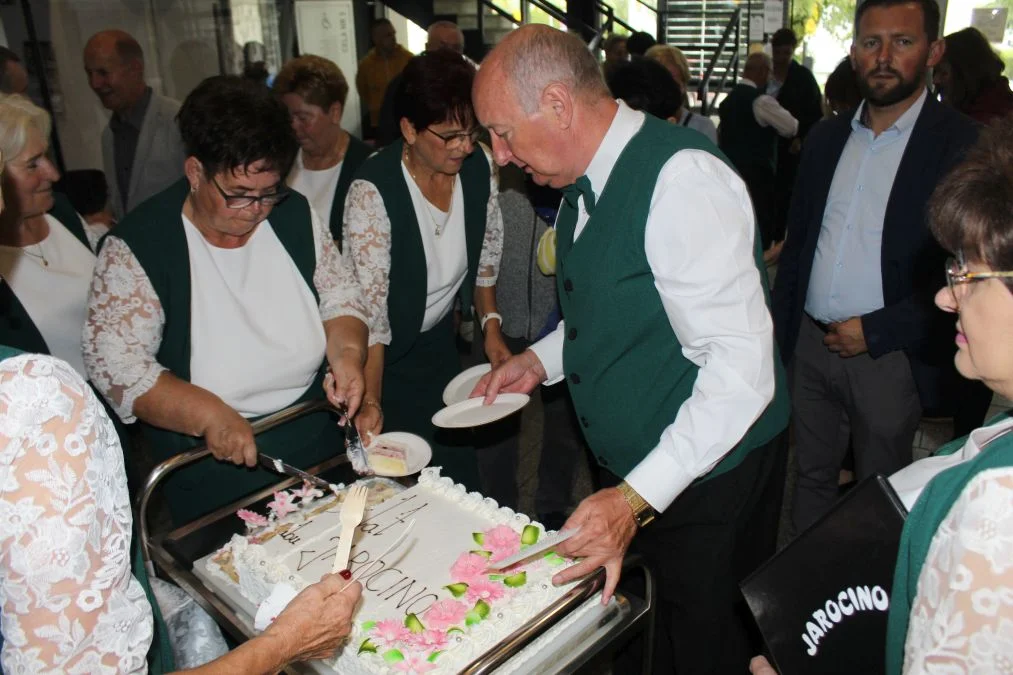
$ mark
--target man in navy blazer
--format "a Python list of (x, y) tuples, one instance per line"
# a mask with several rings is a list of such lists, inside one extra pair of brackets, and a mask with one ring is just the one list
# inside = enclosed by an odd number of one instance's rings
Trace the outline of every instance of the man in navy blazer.
[(782, 359), (790, 365), (798, 480), (792, 515), (794, 530), (800, 531), (820, 517), (836, 499), (839, 468), (850, 443), (854, 449), (858, 479), (876, 473), (891, 474), (911, 461), (911, 445), (924, 408), (938, 408), (952, 369), (954, 321), (936, 308), (931, 299), (944, 282), (945, 253), (934, 241), (926, 223), (926, 204), (937, 183), (959, 160), (978, 135), (975, 123), (927, 95), (927, 71), (941, 59), (945, 46), (938, 34), (939, 10), (934, 0), (866, 0), (856, 11), (856, 36), (850, 52), (865, 100), (858, 110), (818, 124), (810, 133), (804, 147), (789, 214), (788, 229), (773, 292), (772, 314)]

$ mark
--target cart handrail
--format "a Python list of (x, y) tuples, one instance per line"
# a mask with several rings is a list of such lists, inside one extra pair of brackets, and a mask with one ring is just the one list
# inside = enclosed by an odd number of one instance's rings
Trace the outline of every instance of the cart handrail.
[[(145, 481), (138, 504), (137, 517), (141, 547), (141, 552), (145, 567), (149, 575), (154, 576), (155, 572), (149, 549), (150, 545), (147, 513), (149, 500), (155, 489), (169, 473), (200, 460), (210, 454), (210, 449), (204, 444), (175, 455), (163, 461), (154, 468)], [(305, 415), (321, 411), (337, 411), (326, 399), (317, 399), (295, 404), (251, 423), (253, 434), (257, 435)]]

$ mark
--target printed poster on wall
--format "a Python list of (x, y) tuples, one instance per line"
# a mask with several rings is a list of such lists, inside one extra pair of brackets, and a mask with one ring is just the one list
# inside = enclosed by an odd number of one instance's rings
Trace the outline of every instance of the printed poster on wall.
[(296, 28), (300, 54), (314, 54), (330, 59), (338, 65), (350, 85), (342, 119), (342, 127), (354, 136), (361, 137), (362, 127), (359, 97), (354, 85), (357, 64), (354, 25), (353, 0), (297, 0), (295, 7)]
[(764, 0), (764, 33), (771, 34), (783, 27), (784, 23), (784, 4), (783, 0)]

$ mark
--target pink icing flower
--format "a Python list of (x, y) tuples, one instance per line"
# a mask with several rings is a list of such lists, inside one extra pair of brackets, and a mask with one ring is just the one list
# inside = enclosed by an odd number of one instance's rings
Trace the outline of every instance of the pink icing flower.
[(268, 524), (268, 520), (267, 517), (252, 511), (244, 509), (238, 510), (236, 515), (242, 519), (249, 527), (253, 527), (264, 526)]
[(484, 533), (483, 548), (493, 553), (491, 559), (494, 562), (511, 556), (517, 553), (520, 549), (520, 535), (508, 526), (501, 525), (488, 530)]
[(466, 552), (461, 554), (451, 568), (451, 573), (452, 579), (456, 582), (472, 583), (473, 581), (483, 579), (489, 562), (485, 557)]
[(425, 657), (416, 655), (408, 655), (405, 659), (399, 662), (395, 666), (396, 670), (414, 675), (421, 675), (430, 671), (437, 667), (435, 663), (428, 662)]
[(277, 518), (283, 518), (284, 516), (297, 510), (295, 503), (295, 496), (288, 492), (283, 491), (274, 493), (274, 501), (268, 503), (267, 507), (274, 513)]
[(323, 492), (312, 485), (307, 481), (304, 482), (301, 488), (292, 490), (293, 495), (298, 498), (303, 502), (309, 502), (316, 498), (323, 496)]
[(419, 633), (412, 635), (410, 640), (414, 647), (424, 651), (436, 651), (442, 649), (446, 646), (448, 639), (446, 633), (439, 630), (427, 629)]
[(464, 619), (468, 611), (468, 607), (465, 603), (455, 600), (446, 599), (438, 601), (431, 606), (423, 615), (422, 619), (424, 624), (435, 630), (445, 630), (453, 626), (461, 623)]
[(388, 619), (377, 622), (372, 631), (373, 636), (386, 643), (391, 644), (408, 640), (411, 636), (411, 632), (403, 623), (393, 619)]
[(483, 600), (487, 602), (492, 602), (502, 598), (505, 594), (505, 589), (503, 585), (495, 582), (479, 580), (469, 585), (467, 592), (467, 597), (470, 602), (476, 602), (479, 600)]

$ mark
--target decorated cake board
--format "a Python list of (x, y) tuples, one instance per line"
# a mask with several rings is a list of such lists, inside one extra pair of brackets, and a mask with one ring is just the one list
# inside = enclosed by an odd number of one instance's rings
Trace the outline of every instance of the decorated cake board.
[[(406, 672), (456, 673), (483, 655), (569, 591), (573, 585), (553, 587), (551, 577), (574, 562), (550, 553), (499, 574), (486, 571), (487, 561), (507, 558), (546, 534), (540, 525), (439, 475), (439, 469), (425, 469), (415, 487), (394, 493), (383, 501), (369, 507), (355, 535), (349, 569), (361, 578), (364, 590), (350, 640), (335, 659), (307, 664), (315, 672), (347, 675)], [(324, 496), (317, 501), (280, 500), (295, 509), (255, 526), (246, 537), (237, 535), (225, 547), (196, 561), (193, 572), (250, 626), (258, 606), (278, 582), (300, 588), (329, 573), (340, 534), (340, 499)], [(509, 661), (496, 672), (528, 672), (549, 653), (574, 647), (594, 629), (606, 611), (597, 593)], [(376, 559), (413, 519), (415, 523), (407, 541), (382, 559)]]

